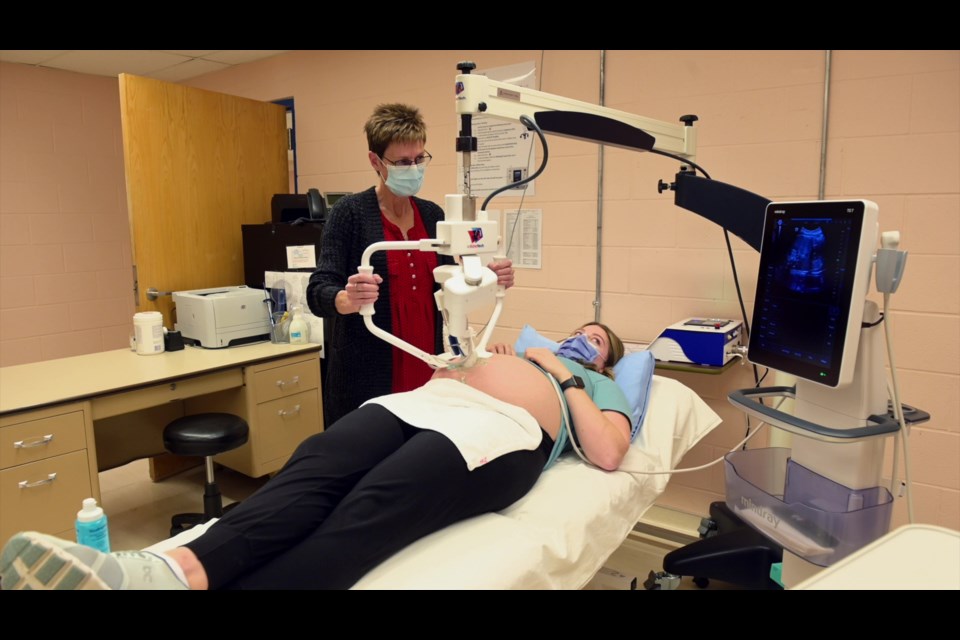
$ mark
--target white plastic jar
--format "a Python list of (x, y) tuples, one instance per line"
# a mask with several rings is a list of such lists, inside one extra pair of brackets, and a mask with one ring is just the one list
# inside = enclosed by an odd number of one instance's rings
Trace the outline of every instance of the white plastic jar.
[(161, 313), (156, 311), (134, 313), (134, 322), (136, 349), (138, 355), (152, 355), (164, 352), (163, 317)]

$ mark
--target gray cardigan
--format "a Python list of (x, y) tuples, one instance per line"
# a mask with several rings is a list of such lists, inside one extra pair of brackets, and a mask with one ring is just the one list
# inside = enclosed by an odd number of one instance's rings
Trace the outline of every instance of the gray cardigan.
[[(308, 304), (312, 312), (332, 324), (329, 343), (325, 346), (326, 376), (323, 386), (325, 423), (329, 425), (370, 398), (390, 393), (392, 385), (392, 346), (368, 332), (360, 314), (339, 315), (336, 310), (335, 297), (360, 264), (363, 252), (369, 244), (384, 240), (380, 209), (374, 188), (341, 198), (332, 209), (324, 227), (317, 269), (311, 276), (307, 291)], [(386, 252), (380, 251), (372, 256), (371, 261), (374, 271), (383, 277), (373, 319), (377, 326), (390, 333), (392, 323)], [(442, 209), (430, 201), (414, 198), (429, 237), (436, 237), (436, 225), (444, 216)], [(435, 354), (442, 351), (441, 338), (442, 322), (438, 312), (436, 319)], [(440, 264), (453, 263), (448, 257), (438, 256)]]

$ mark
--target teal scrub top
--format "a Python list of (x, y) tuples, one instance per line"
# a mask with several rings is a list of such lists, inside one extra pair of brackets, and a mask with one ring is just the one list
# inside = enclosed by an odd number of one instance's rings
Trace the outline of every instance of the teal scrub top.
[[(632, 410), (623, 392), (613, 379), (586, 368), (578, 362), (561, 356), (560, 359), (572, 374), (581, 378), (585, 385), (584, 389), (599, 408), (603, 411), (615, 411), (624, 415), (630, 422)], [(561, 414), (561, 427), (546, 465), (545, 469), (553, 465), (559, 456), (572, 448), (567, 435), (567, 430), (564, 423), (565, 417)], [(571, 425), (576, 436), (576, 423)], [(566, 397), (562, 399), (566, 406)]]

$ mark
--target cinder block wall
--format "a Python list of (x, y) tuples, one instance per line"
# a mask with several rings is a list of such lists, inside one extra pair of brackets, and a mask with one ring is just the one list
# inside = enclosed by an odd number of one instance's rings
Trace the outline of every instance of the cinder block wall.
[(129, 344), (134, 304), (121, 137), (118, 84), (116, 79), (0, 62), (0, 367), (120, 348)]
[[(934, 418), (911, 435), (917, 519), (960, 529), (960, 54), (956, 51), (834, 52), (827, 147), (826, 198), (870, 198), (880, 205), (882, 230), (899, 229), (910, 255), (906, 280), (893, 300), (892, 325), (905, 402), (927, 409)], [(124, 346), (133, 309), (129, 275), (129, 250), (115, 80), (1, 64), (0, 81), (0, 364), (5, 365)], [(663, 158), (605, 148), (602, 179), (595, 144), (551, 138), (551, 163), (524, 206), (544, 210), (543, 269), (519, 271), (497, 338), (509, 342), (527, 321), (548, 335), (561, 336), (593, 315), (597, 247), (602, 250), (601, 318), (629, 341), (648, 342), (675, 320), (694, 315), (740, 317), (722, 231), (694, 214), (674, 207), (670, 195), (656, 193), (656, 180), (673, 176), (677, 163)], [(480, 70), (533, 60), (543, 91), (597, 103), (601, 92), (599, 51), (326, 51), (294, 52), (194, 79), (190, 85), (263, 100), (296, 99), (300, 190), (355, 191), (374, 185), (361, 126), (376, 103), (400, 100), (421, 106), (430, 129), (427, 147), (436, 158), (428, 170), (423, 196), (438, 202), (456, 186), (453, 80), (458, 60), (473, 59)], [(825, 56), (823, 52), (610, 51), (605, 58), (605, 104), (669, 122), (688, 112), (700, 116), (698, 161), (716, 178), (776, 200), (816, 198), (819, 180)], [(720, 376), (674, 375), (705, 398), (725, 420), (681, 464), (688, 467), (715, 459), (743, 437), (745, 418), (725, 401), (728, 391), (753, 385), (750, 369), (737, 367)], [(701, 513), (724, 493), (721, 465), (706, 471), (674, 477), (659, 504)], [(751, 311), (758, 254), (735, 238), (734, 251), (747, 306)], [(34, 119), (44, 124), (32, 151), (24, 131)], [(58, 106), (47, 112), (32, 109), (35, 92)], [(601, 178), (604, 196), (599, 236), (597, 196)], [(520, 200), (502, 196), (492, 206), (504, 210)], [(903, 500), (897, 502), (894, 525), (905, 521)], [(80, 295), (94, 283), (100, 299)], [(49, 173), (66, 162), (69, 166), (55, 177)]]

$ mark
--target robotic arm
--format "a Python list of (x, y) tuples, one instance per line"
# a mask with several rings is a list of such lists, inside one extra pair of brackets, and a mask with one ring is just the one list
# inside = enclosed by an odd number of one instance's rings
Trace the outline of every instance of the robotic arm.
[[(371, 274), (370, 257), (376, 252), (382, 250), (408, 250), (431, 251), (456, 258), (459, 264), (440, 266), (434, 269), (434, 280), (442, 286), (434, 295), (443, 319), (446, 353), (442, 355), (429, 354), (379, 328), (373, 323), (374, 305), (363, 305), (360, 310), (368, 330), (382, 339), (425, 362), (433, 368), (443, 368), (455, 366), (470, 367), (480, 358), (489, 357), (486, 346), (502, 309), (505, 288), (497, 284), (497, 275), (481, 263), (481, 254), (495, 252), (499, 242), (497, 220), (489, 220), (485, 212), (468, 220), (463, 219), (464, 195), (446, 195), (445, 220), (437, 224), (437, 238), (415, 241), (374, 243), (365, 250), (359, 272)], [(491, 304), (495, 304), (491, 318), (481, 335), (477, 336), (469, 326), (468, 313), (487, 307)]]
[[(512, 120), (531, 119), (542, 132), (639, 151), (650, 151), (693, 162), (696, 150), (695, 115), (680, 117), (681, 124), (672, 124), (471, 74), (476, 65), (471, 62), (461, 62), (456, 80), (456, 111), (460, 115), (461, 129), (456, 141), (456, 151), (462, 154), (464, 171), (460, 194), (446, 196), (446, 220), (437, 225), (437, 238), (414, 242), (385, 242), (372, 244), (364, 254), (361, 272), (370, 272), (369, 258), (375, 251), (398, 249), (431, 251), (456, 257), (458, 265), (437, 267), (434, 271), (435, 280), (442, 286), (435, 299), (444, 321), (447, 353), (442, 356), (427, 354), (375, 326), (372, 321), (373, 305), (366, 305), (360, 311), (370, 332), (435, 367), (470, 366), (479, 358), (490, 357), (485, 348), (501, 311), (504, 295), (503, 287), (496, 286), (496, 275), (481, 264), (480, 254), (496, 252), (500, 242), (498, 221), (489, 219), (485, 211), (477, 209), (470, 183), (471, 154), (477, 150), (477, 138), (472, 135), (472, 115), (482, 114)], [(677, 191), (675, 203), (716, 222), (758, 247), (766, 199), (715, 181), (699, 179), (682, 168), (677, 181), (664, 187)], [(483, 336), (476, 336), (470, 328), (467, 314), (495, 303), (494, 310)], [(736, 191), (735, 197), (727, 197), (721, 213), (709, 204), (726, 193), (725, 188)], [(759, 229), (754, 225), (736, 226), (734, 218), (759, 221)], [(711, 190), (709, 198), (696, 197), (707, 184)]]
[(476, 65), (466, 61), (457, 66), (462, 73), (456, 77), (456, 109), (461, 118), (481, 114), (519, 121), (521, 116), (532, 117), (544, 132), (592, 142), (596, 142), (633, 150), (647, 151), (656, 149), (691, 159), (695, 157), (696, 131), (692, 126), (697, 116), (684, 116), (681, 120), (685, 125), (676, 125), (572, 99), (489, 79), (485, 76), (469, 74)]

